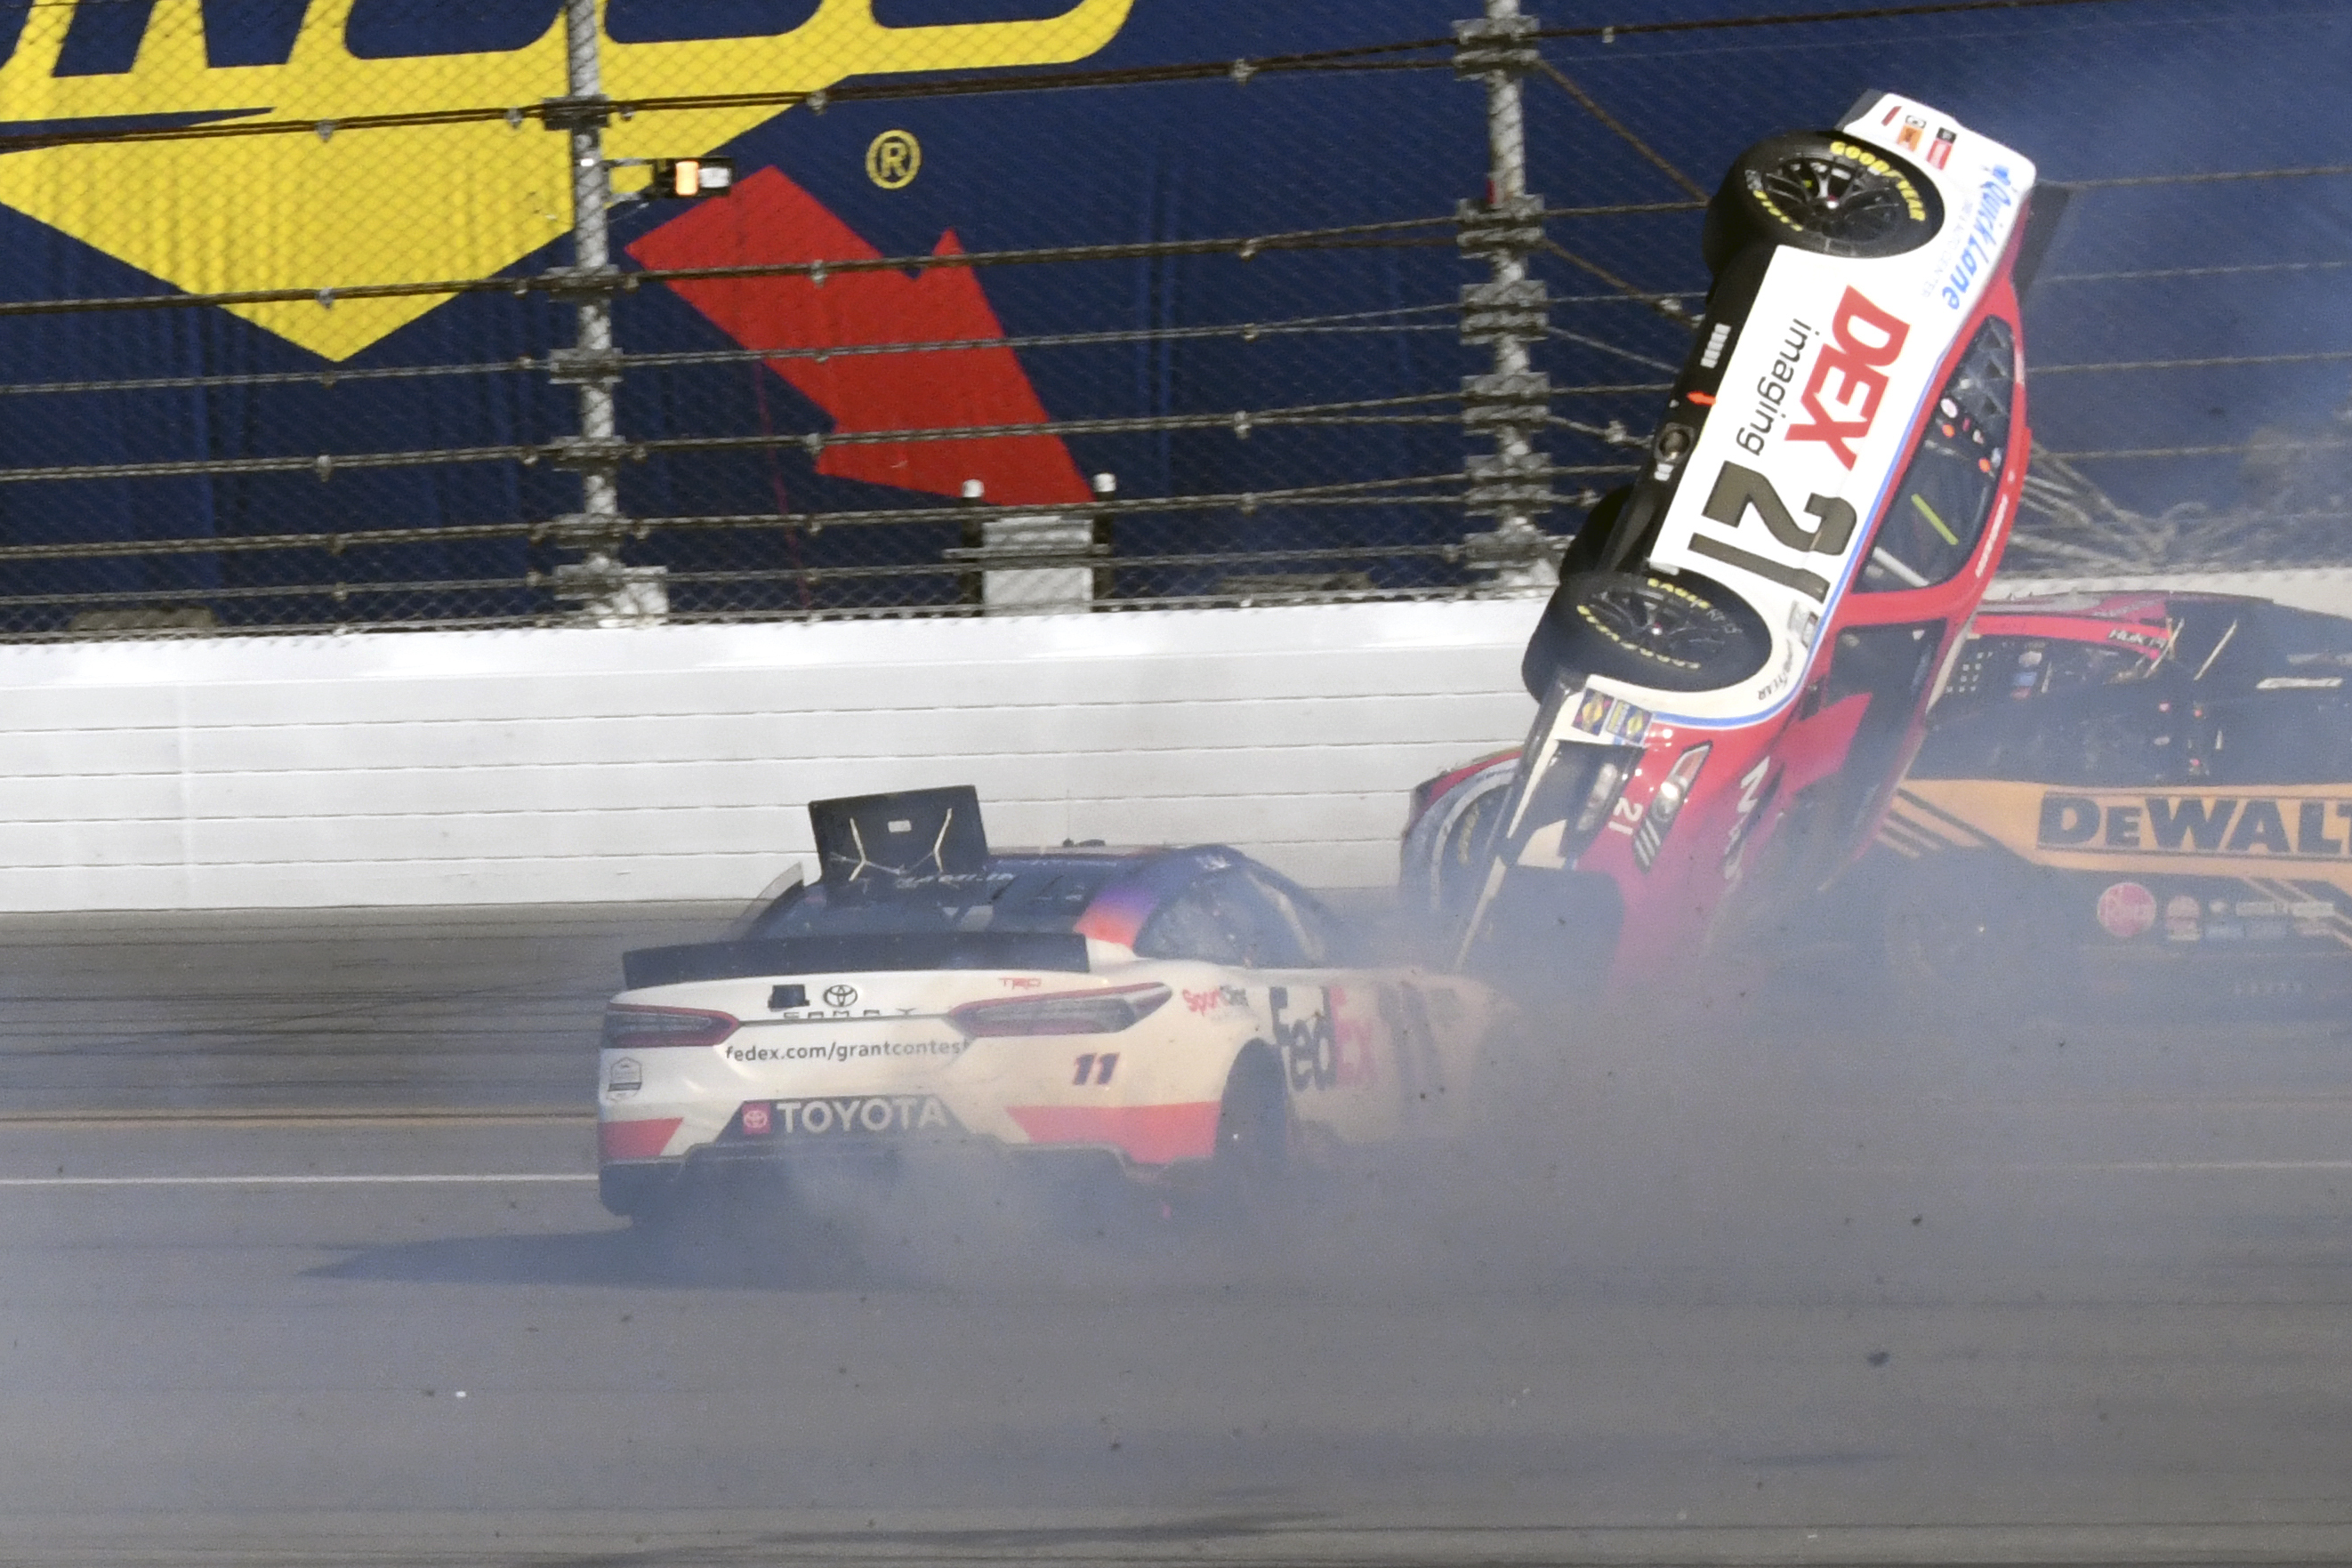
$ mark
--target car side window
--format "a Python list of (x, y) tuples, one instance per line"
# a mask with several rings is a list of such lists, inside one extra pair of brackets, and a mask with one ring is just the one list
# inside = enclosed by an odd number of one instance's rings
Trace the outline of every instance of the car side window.
[(2195, 722), (2184, 705), (2167, 700), (2165, 692), (2142, 686), (2087, 691), (2047, 703), (2032, 730), (2029, 745), (2002, 775), (2051, 784), (2096, 788), (2158, 787), (2183, 781), (2194, 773)]
[(2000, 478), (2009, 437), (2015, 387), (2014, 340), (2007, 322), (1989, 317), (1972, 340), (1929, 410), (1922, 439), (1895, 489), (1856, 583), (1856, 591), (1894, 591), (1934, 586), (1950, 579), (1965, 566), (1981, 538)]
[(2352, 707), (2336, 692), (2287, 689), (2258, 692), (2231, 698), (2190, 704), (2187, 718), (2189, 781), (2235, 786), (2326, 784), (2352, 778)]
[(1196, 881), (1165, 903), (1148, 919), (1136, 938), (1135, 952), (1141, 957), (1239, 965), (1244, 963), (1243, 937), (1216, 897), (1208, 879)]
[(1332, 917), (1319, 904), (1269, 878), (1254, 873), (1249, 878), (1253, 887), (1267, 901), (1277, 915), (1299, 966), (1322, 967), (1336, 963), (1343, 946), (1342, 936)]
[(1223, 916), (1240, 940), (1244, 967), (1277, 968), (1304, 967), (1307, 962), (1303, 939), (1295, 923), (1274, 897), (1270, 889), (1248, 871), (1237, 867), (1213, 873), (1203, 881)]

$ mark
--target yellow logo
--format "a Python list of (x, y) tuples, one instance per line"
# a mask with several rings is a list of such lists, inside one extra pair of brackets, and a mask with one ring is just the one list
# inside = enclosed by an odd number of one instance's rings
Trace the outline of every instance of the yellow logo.
[[(410, 283), (491, 276), (566, 233), (570, 225), (568, 139), (529, 119), (335, 131), (335, 121), (362, 116), (526, 108), (567, 90), (562, 20), (528, 46), (500, 53), (362, 59), (345, 42), (354, 0), (313, 0), (284, 65), (212, 67), (207, 57), (200, 0), (156, 0), (131, 69), (111, 75), (57, 75), (68, 28), (81, 8), (121, 0), (66, 0), (29, 6), (16, 51), (0, 68), (0, 119), (22, 124), (168, 116), (230, 124), (246, 118), (315, 124), (317, 133), (51, 146), (0, 155), (0, 202), (191, 293)], [(811, 93), (859, 75), (1069, 63), (1103, 48), (1122, 27), (1134, 0), (1077, 0), (1063, 16), (1031, 21), (886, 28), (874, 20), (870, 0), (826, 0), (804, 25), (764, 37), (601, 45), (604, 89), (617, 99), (753, 92)], [(344, 360), (436, 308), (440, 297), (233, 307), (236, 314), (331, 360)], [(610, 157), (690, 156), (711, 151), (781, 112), (760, 106), (650, 111), (612, 124), (605, 143)], [(867, 155), (877, 185), (912, 181), (920, 154), (909, 135), (903, 164), (881, 162), (884, 137)]]
[(921, 158), (920, 143), (911, 132), (894, 129), (879, 134), (869, 145), (866, 157), (866, 173), (873, 183), (886, 190), (901, 190), (912, 183), (919, 170)]

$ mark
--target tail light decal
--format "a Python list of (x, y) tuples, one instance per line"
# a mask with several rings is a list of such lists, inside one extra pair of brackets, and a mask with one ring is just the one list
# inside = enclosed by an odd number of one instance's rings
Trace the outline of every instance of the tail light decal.
[(604, 1019), (604, 1043), (608, 1049), (642, 1050), (669, 1047), (707, 1047), (719, 1044), (735, 1032), (740, 1021), (730, 1014), (709, 1010), (615, 1003), (608, 1006)]

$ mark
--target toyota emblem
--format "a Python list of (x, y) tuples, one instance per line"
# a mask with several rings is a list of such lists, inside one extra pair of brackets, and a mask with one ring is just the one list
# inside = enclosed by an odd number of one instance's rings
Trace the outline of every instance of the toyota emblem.
[(845, 984), (836, 984), (827, 988), (822, 995), (828, 1007), (845, 1008), (855, 1005), (860, 995), (855, 987)]

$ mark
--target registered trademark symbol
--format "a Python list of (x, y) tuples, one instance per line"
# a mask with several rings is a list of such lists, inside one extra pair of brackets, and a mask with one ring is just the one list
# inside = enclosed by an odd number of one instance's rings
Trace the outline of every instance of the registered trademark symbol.
[(895, 129), (882, 132), (870, 143), (866, 155), (866, 170), (872, 183), (886, 190), (899, 190), (910, 184), (919, 173), (922, 152), (918, 139), (909, 131)]

